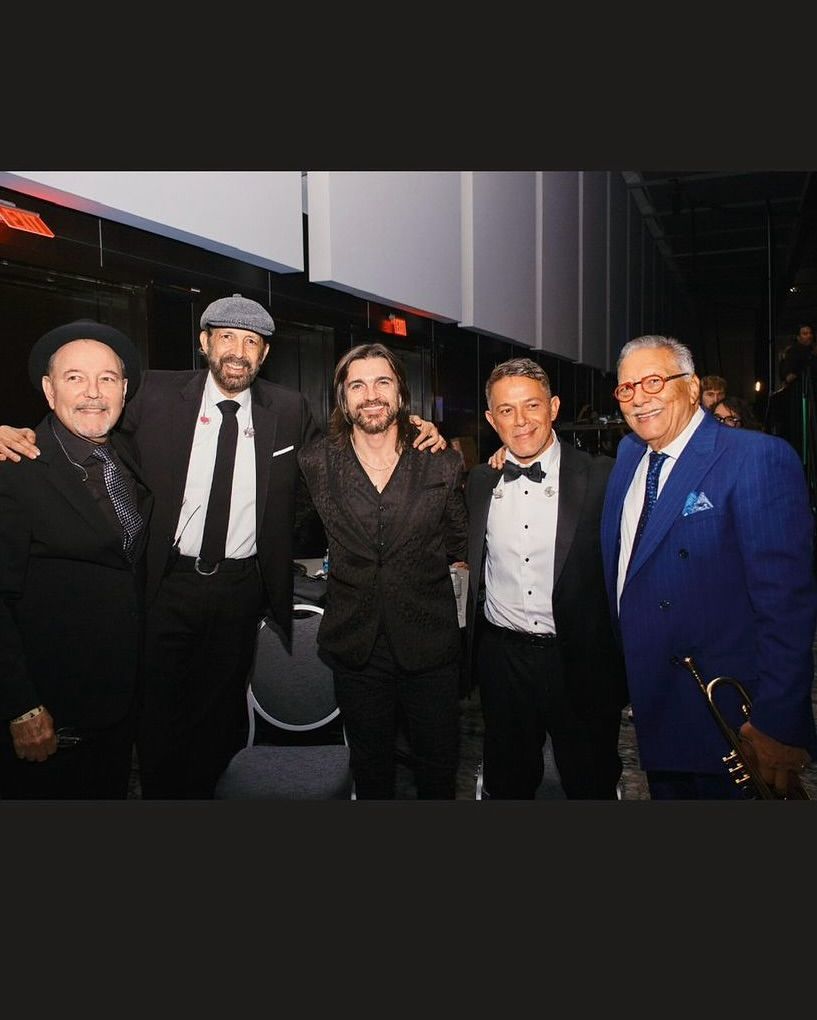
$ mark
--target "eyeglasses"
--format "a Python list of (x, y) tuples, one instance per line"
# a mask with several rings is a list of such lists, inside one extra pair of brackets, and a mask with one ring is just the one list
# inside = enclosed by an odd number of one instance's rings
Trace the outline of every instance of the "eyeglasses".
[(714, 416), (720, 424), (732, 427), (742, 427), (742, 419), (738, 416), (731, 415), (729, 416), (724, 416), (714, 415)]
[(613, 392), (614, 397), (621, 402), (627, 402), (633, 399), (636, 386), (641, 385), (644, 393), (650, 395), (654, 395), (662, 391), (667, 382), (689, 375), (688, 371), (665, 377), (656, 374), (648, 375), (637, 381), (621, 383)]

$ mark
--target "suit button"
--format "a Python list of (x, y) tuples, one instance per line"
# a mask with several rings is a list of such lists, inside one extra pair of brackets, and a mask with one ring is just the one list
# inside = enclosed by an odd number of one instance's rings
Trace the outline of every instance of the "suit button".
[(670, 608), (671, 604), (668, 600), (663, 600), (659, 602), (659, 608), (665, 610), (669, 608)]
[(684, 559), (688, 558), (689, 554), (687, 550), (685, 549), (680, 549), (679, 552), (679, 557), (683, 559)]

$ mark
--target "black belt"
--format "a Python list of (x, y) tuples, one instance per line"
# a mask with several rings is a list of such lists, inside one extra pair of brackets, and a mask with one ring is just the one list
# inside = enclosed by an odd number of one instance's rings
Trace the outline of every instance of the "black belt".
[(554, 644), (557, 639), (556, 633), (543, 633), (537, 634), (515, 630), (505, 627), (497, 626), (486, 619), (484, 621), (486, 627), (492, 632), (502, 639), (514, 643), (521, 643), (538, 646), (545, 646)]
[(253, 567), (257, 561), (257, 557), (253, 556), (237, 559), (225, 559), (214, 565), (209, 564), (195, 557), (179, 555), (172, 564), (172, 569), (188, 572), (195, 572), (207, 577), (222, 572), (235, 572), (244, 571)]

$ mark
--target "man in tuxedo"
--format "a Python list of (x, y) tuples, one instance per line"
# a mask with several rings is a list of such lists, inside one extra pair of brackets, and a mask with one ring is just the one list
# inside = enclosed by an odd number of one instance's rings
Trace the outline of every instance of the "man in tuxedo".
[(115, 328), (90, 320), (79, 320), (52, 329), (36, 342), (29, 357), (29, 374), (36, 389), (43, 391), (51, 410), (39, 425), (40, 458), (0, 466), (0, 717), (7, 721), (0, 729), (0, 796), (4, 799), (124, 799), (128, 792), (142, 639), (144, 578), (141, 561), (152, 501), (124, 439), (112, 431), (124, 407), (126, 394), (139, 387), (139, 358), (129, 338)]
[(618, 747), (621, 712), (627, 701), (622, 659), (614, 638), (606, 602), (599, 537), (599, 524), (605, 488), (614, 461), (606, 456), (594, 457), (558, 440), (552, 427), (559, 410), (559, 397), (552, 395), (547, 373), (530, 358), (515, 358), (495, 366), (486, 383), (487, 418), (505, 446), (504, 469), (497, 470), (488, 463), (471, 468), (465, 489), (469, 517), (468, 558), (469, 567), (468, 636), (469, 658), (478, 681), (484, 720), (483, 797), (499, 799), (532, 799), (544, 775), (543, 749), (550, 734), (555, 763), (567, 798), (615, 799), (622, 768)]
[(459, 734), (460, 632), (449, 564), (462, 561), (465, 553), (466, 515), (462, 491), (462, 458), (452, 449), (427, 457), (412, 446), (416, 433), (409, 419), (410, 398), (404, 368), (392, 352), (378, 342), (353, 347), (339, 361), (334, 374), (335, 403), (328, 436), (302, 448), (297, 457), (328, 538), (330, 566), (325, 611), (317, 636), (321, 654), (333, 669), (337, 697), (349, 745), (357, 799), (392, 799), (395, 791), (395, 742), (401, 716), (405, 723), (413, 759), (418, 799), (450, 799), (455, 797)]
[(653, 799), (717, 799), (742, 797), (749, 787), (730, 778), (722, 760), (731, 749), (693, 674), (682, 663), (690, 656), (704, 681), (724, 675), (739, 680), (752, 701), (750, 720), (742, 714), (738, 697), (725, 687), (717, 700), (720, 713), (739, 739), (743, 755), (757, 766), (761, 779), (781, 797), (796, 793), (798, 772), (815, 752), (815, 727), (811, 703), (817, 599), (812, 552), (814, 525), (802, 466), (789, 443), (759, 431), (724, 428), (699, 405), (700, 386), (690, 349), (672, 337), (642, 336), (626, 343), (619, 354), (616, 396), (632, 433), (621, 440), (607, 490), (602, 523), (602, 544), (610, 608), (623, 644), (640, 759)]
[[(269, 614), (287, 635), (291, 632), (293, 536), (300, 446), (320, 433), (307, 402), (301, 393), (257, 377), (276, 327), (269, 312), (254, 300), (235, 294), (214, 301), (201, 313), (199, 343), (209, 368), (178, 371), (145, 370), (137, 396), (129, 403), (119, 429), (135, 441), (144, 475), (156, 499), (147, 552), (147, 606), (145, 690), (137, 741), (142, 796), (147, 799), (210, 799), (218, 777), (246, 738), (247, 719), (245, 689), (259, 622)], [(0, 457), (37, 456), (30, 430), (0, 427)], [(235, 449), (225, 473), (217, 468), (221, 424), (231, 419)], [(220, 543), (213, 545), (210, 507), (217, 490), (223, 496)], [(417, 445), (444, 443), (432, 423), (425, 423)]]

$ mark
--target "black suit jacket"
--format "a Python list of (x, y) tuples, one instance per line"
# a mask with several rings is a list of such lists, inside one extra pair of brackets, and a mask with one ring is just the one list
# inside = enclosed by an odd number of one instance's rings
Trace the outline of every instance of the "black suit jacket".
[(459, 456), (451, 449), (433, 454), (410, 448), (404, 451), (377, 503), (384, 508), (384, 529), (371, 531), (361, 520), (360, 511), (376, 492), (349, 445), (339, 448), (324, 437), (300, 451), (299, 460), (316, 509), (323, 522), (329, 543), (330, 565), (325, 611), (318, 635), (319, 647), (352, 668), (360, 668), (368, 660), (382, 622), (399, 667), (409, 671), (429, 669), (458, 657), (461, 646), (455, 599), (448, 563), (464, 558), (467, 520), (462, 490), (462, 465)]
[[(49, 426), (49, 415), (37, 426), (37, 440), (41, 453), (37, 459), (0, 463), (0, 718), (11, 719), (42, 702), (54, 718), (55, 726), (105, 727), (124, 717), (132, 702), (138, 675), (143, 614), (144, 573), (141, 562), (148, 526), (139, 535), (133, 566), (123, 555), (120, 535), (85, 486), (82, 472), (69, 462)], [(123, 438), (113, 434), (110, 441), (137, 481), (138, 510), (148, 525), (153, 501)]]
[[(563, 441), (560, 454), (559, 497), (554, 569), (553, 606), (555, 625), (564, 663), (569, 699), (578, 713), (586, 715), (596, 712), (619, 711), (628, 703), (623, 660), (611, 625), (604, 578), (600, 541), (600, 521), (607, 481), (615, 461), (605, 455), (593, 457)], [(466, 486), (466, 499), (469, 515), (468, 560), (470, 566), (467, 611), (467, 642), (469, 665), (473, 660), (475, 634), (483, 619), (485, 544), (488, 517), (493, 491), (502, 474), (486, 464), (480, 464), (470, 470)]]
[[(267, 601), (265, 609), (288, 635), (291, 631), (293, 537), (296, 489), (298, 478), (297, 452), (303, 443), (321, 434), (306, 401), (300, 393), (262, 379), (256, 379), (251, 388), (256, 466), (256, 536), (259, 566)], [(181, 508), (194, 433), (208, 370), (183, 371), (146, 370), (142, 373), (140, 387), (127, 406), (119, 427), (136, 442), (144, 476), (156, 499), (147, 554), (147, 599), (150, 604), (166, 571)]]

